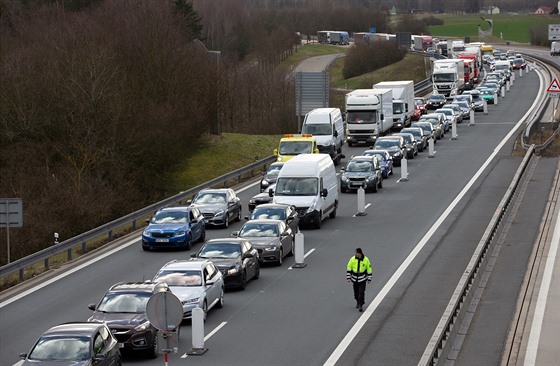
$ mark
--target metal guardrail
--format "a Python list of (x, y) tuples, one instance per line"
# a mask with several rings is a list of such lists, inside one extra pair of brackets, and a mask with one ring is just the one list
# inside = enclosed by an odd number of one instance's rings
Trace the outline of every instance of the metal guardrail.
[(113, 221), (52, 246), (3, 266), (0, 269), (0, 279), (19, 271), (19, 282), (25, 280), (25, 269), (42, 261), (44, 268), (49, 269), (49, 259), (54, 256), (66, 252), (68, 260), (72, 260), (73, 252), (74, 247), (81, 246), (82, 255), (86, 253), (86, 246), (88, 242), (101, 239), (109, 242), (114, 239), (113, 233), (119, 229), (127, 228), (138, 229), (138, 221), (150, 216), (160, 208), (183, 203), (193, 197), (196, 193), (202, 189), (220, 186), (227, 187), (241, 183), (246, 176), (255, 176), (255, 171), (260, 170), (265, 171), (267, 165), (275, 161), (275, 157), (271, 156), (216, 178), (151, 205)]

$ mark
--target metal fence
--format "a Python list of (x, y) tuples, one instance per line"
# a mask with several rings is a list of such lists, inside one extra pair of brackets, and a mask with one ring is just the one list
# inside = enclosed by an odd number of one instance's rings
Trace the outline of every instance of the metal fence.
[(264, 172), (267, 166), (275, 160), (275, 156), (271, 156), (216, 178), (132, 213), (72, 238), (0, 267), (0, 278), (2, 279), (19, 271), (19, 281), (23, 281), (25, 277), (25, 269), (42, 262), (43, 269), (48, 269), (52, 257), (66, 252), (66, 260), (73, 260), (73, 250), (77, 247), (81, 247), (80, 254), (86, 254), (88, 242), (103, 240), (109, 242), (115, 239), (114, 233), (118, 231), (125, 231), (130, 232), (135, 230), (139, 227), (138, 223), (153, 215), (160, 208), (174, 205), (183, 204), (188, 200), (193, 198), (196, 193), (202, 189), (216, 187), (230, 187), (241, 183)]

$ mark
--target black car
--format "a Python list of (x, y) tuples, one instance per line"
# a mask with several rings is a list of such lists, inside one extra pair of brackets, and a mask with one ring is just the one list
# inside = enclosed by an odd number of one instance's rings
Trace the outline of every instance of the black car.
[(436, 109), (441, 108), (445, 103), (446, 105), (446, 99), (444, 95), (440, 94), (435, 94), (430, 96), (427, 100), (426, 105), (426, 109)]
[(158, 354), (159, 348), (157, 337), (157, 330), (149, 321), (146, 312), (146, 306), (148, 301), (153, 294), (163, 291), (170, 291), (167, 285), (162, 283), (146, 282), (124, 282), (113, 285), (105, 294), (98, 304), (91, 304), (87, 307), (94, 312), (87, 321), (92, 322), (105, 322), (123, 349), (126, 350), (144, 353), (148, 358), (156, 358)]
[(264, 174), (263, 172), (263, 178), (260, 183), (260, 191), (263, 192), (267, 191), (270, 186), (276, 183), (277, 178), (280, 171), (284, 164), (284, 162), (275, 162), (270, 165), (268, 169)]
[(258, 279), (260, 275), (259, 255), (257, 250), (252, 246), (250, 242), (244, 239), (232, 238), (219, 238), (207, 241), (200, 249), (197, 253), (193, 253), (190, 257), (207, 259), (213, 262), (216, 267), (223, 275), (225, 286), (238, 288), (244, 290), (249, 279)]
[(402, 136), (383, 136), (377, 138), (374, 145), (372, 149), (387, 150), (392, 157), (394, 166), (401, 166), (401, 160), (405, 157), (407, 149), (406, 148), (406, 144)]
[(418, 155), (418, 144), (415, 138), (411, 133), (404, 132), (401, 132), (397, 133), (391, 134), (397, 136), (401, 136), (404, 138), (406, 146), (406, 158), (409, 159), (414, 159), (414, 156)]
[(294, 235), (299, 231), (299, 223), (300, 219), (296, 210), (295, 206), (286, 204), (278, 203), (268, 203), (266, 204), (260, 205), (253, 210), (250, 216), (246, 217), (247, 220), (264, 219), (274, 219), (283, 220), (285, 223), (291, 230)]
[(20, 364), (25, 366), (38, 365), (77, 366), (87, 366), (91, 365), (102, 366), (121, 366), (121, 355), (118, 343), (105, 323), (76, 322), (71, 322), (58, 325), (49, 329), (41, 335), (29, 352), (20, 354), (20, 358), (24, 361)]
[(264, 262), (272, 262), (282, 266), (284, 256), (294, 254), (294, 235), (289, 227), (282, 220), (264, 219), (256, 219), (247, 221), (240, 230), (232, 233), (232, 236), (242, 238), (249, 241), (258, 250), (259, 256), (259, 261)]
[(234, 190), (230, 188), (222, 188), (220, 189), (206, 189), (202, 190), (195, 196), (193, 200), (188, 202), (193, 206), (197, 207), (204, 217), (206, 224), (209, 225), (222, 226), (227, 228), (232, 220), (240, 221), (242, 216), (242, 205), (241, 200), (236, 194)]

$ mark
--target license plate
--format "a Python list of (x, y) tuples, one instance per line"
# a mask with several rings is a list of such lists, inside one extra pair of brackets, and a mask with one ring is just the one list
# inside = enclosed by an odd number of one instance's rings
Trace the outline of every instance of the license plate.
[(120, 348), (124, 348), (124, 343), (118, 343), (118, 347)]
[(169, 239), (156, 239), (156, 242), (169, 242)]

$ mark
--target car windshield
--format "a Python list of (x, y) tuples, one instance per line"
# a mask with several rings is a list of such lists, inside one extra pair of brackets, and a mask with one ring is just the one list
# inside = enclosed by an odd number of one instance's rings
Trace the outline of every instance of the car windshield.
[[(423, 124), (422, 125), (418, 124), (414, 127), (419, 127), (423, 129), (425, 133), (431, 134), (432, 130), (433, 127), (431, 125)], [(427, 123), (429, 123), (428, 121)]]
[(46, 336), (41, 337), (30, 353), (28, 357), (30, 360), (43, 361), (82, 361), (90, 359), (90, 341), (89, 337), (68, 336)]
[(393, 103), (393, 113), (396, 114), (400, 114), (404, 112), (404, 107), (403, 103)]
[(241, 229), (239, 233), (239, 237), (247, 238), (262, 237), (278, 237), (279, 235), (278, 225), (274, 224), (252, 223), (246, 223)]
[(147, 303), (152, 294), (147, 292), (132, 293), (116, 292), (108, 293), (102, 300), (97, 309), (99, 311), (106, 313), (145, 313)]
[(280, 196), (313, 196), (317, 195), (318, 191), (318, 179), (315, 177), (279, 177), (276, 186), (275, 195)]
[(371, 161), (361, 160), (352, 160), (347, 164), (346, 168), (346, 172), (370, 172), (374, 169), (373, 168)]
[(456, 74), (454, 73), (444, 73), (442, 74), (434, 74), (432, 75), (433, 79), (433, 82), (452, 82), (456, 81)]
[(375, 143), (374, 147), (385, 148), (389, 148), (394, 146), (398, 147), (400, 145), (398, 140), (394, 139), (378, 139)]
[(421, 99), (415, 99), (415, 105), (418, 106), (423, 105), (425, 104), (425, 100)]
[(376, 123), (377, 121), (377, 116), (376, 112), (358, 112), (348, 111), (346, 121), (350, 124), (363, 124)]
[(286, 218), (286, 213), (284, 209), (276, 208), (265, 208), (259, 207), (257, 206), (254, 210), (250, 218), (253, 219), (274, 219), (285, 220)]
[(226, 203), (226, 199), (225, 194), (215, 193), (210, 192), (206, 193), (201, 193), (197, 195), (193, 201), (194, 204), (224, 204)]
[(194, 287), (202, 285), (202, 275), (200, 270), (161, 270), (154, 278), (154, 282), (166, 283), (169, 287), (170, 286)]
[(312, 153), (313, 145), (311, 141), (284, 141), (280, 143), (279, 154), (284, 155), (296, 155), (304, 153)]
[(382, 162), (386, 160), (386, 155), (380, 152), (365, 152), (364, 155), (369, 156), (373, 156), (377, 157), (378, 161)]
[(414, 135), (414, 136), (418, 136), (421, 137), (422, 135), (421, 131), (415, 130), (416, 129), (412, 130), (412, 129), (410, 130), (401, 130), (404, 132), (410, 133)]
[(444, 97), (443, 95), (433, 95), (429, 97), (430, 102), (431, 101), (440, 102), (446, 99)]
[(164, 212), (159, 212), (152, 218), (151, 223), (156, 224), (184, 224), (188, 222), (188, 212), (183, 212), (177, 211), (173, 212), (169, 211), (162, 211)]
[(205, 258), (215, 259), (238, 258), (241, 256), (241, 248), (239, 244), (225, 243), (208, 243), (203, 246), (198, 255), (198, 257)]
[(454, 113), (453, 110), (449, 109), (440, 109), (442, 110), (438, 110), (437, 113), (441, 113), (449, 116), (453, 116)]
[(332, 128), (330, 124), (328, 123), (322, 123), (320, 124), (304, 124), (302, 130), (301, 134), (323, 135), (332, 135)]
[(271, 165), (268, 170), (266, 174), (266, 175), (273, 176), (277, 176), (282, 168), (283, 165)]

